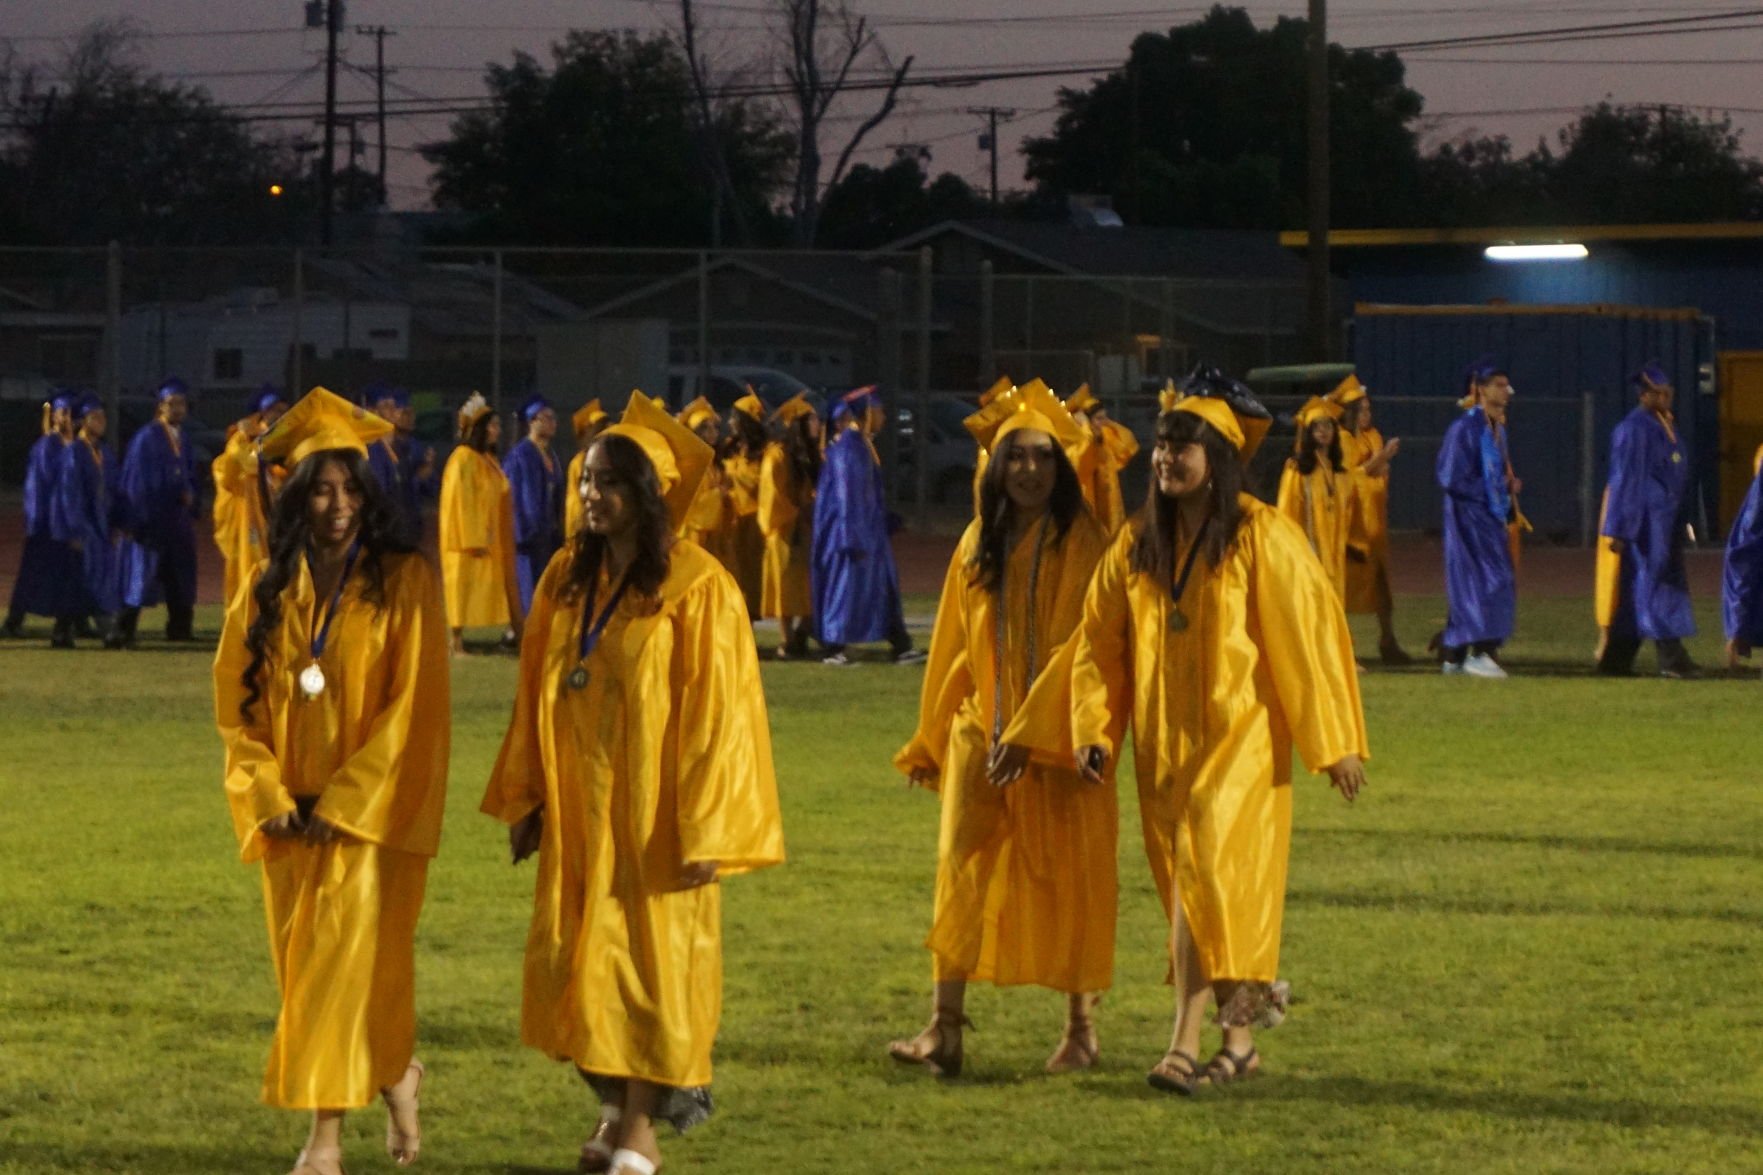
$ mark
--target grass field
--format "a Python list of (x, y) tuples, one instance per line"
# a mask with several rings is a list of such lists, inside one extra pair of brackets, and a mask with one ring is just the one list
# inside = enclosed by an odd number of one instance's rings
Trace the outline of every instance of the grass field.
[[(1156, 1093), (1142, 1079), (1168, 1039), (1160, 914), (1140, 848), (1131, 784), (1124, 790), (1117, 984), (1101, 1010), (1103, 1065), (1080, 1077), (1047, 1078), (1039, 1071), (1061, 1025), (1059, 997), (1029, 989), (973, 992), (968, 1076), (941, 1084), (886, 1060), (884, 1042), (918, 1029), (929, 1007), (925, 934), (934, 866), (935, 799), (902, 788), (887, 759), (908, 734), (921, 671), (878, 665), (843, 671), (795, 665), (766, 668), (791, 863), (728, 885), (726, 1010), (718, 1054), (716, 1119), (684, 1139), (663, 1141), (671, 1172), (1104, 1171), (1725, 1171), (1763, 1169), (1763, 807), (1759, 803), (1761, 686), (1754, 680), (1598, 681), (1583, 670), (1591, 639), (1583, 601), (1526, 604), (1511, 658), (1521, 675), (1505, 684), (1376, 671), (1363, 679), (1374, 753), (1369, 792), (1351, 809), (1315, 780), (1300, 784), (1283, 968), (1301, 1001), (1284, 1027), (1262, 1037), (1267, 1077), (1187, 1102)], [(278, 1173), (290, 1166), (305, 1123), (255, 1101), (275, 1001), (255, 872), (237, 863), (220, 786), (205, 651), (54, 654), (33, 644), (0, 651), (0, 1172)], [(587, 1092), (565, 1069), (517, 1046), (517, 985), (532, 873), (508, 867), (501, 828), (474, 812), (510, 706), (514, 661), (480, 656), (456, 668), (450, 819), (418, 939), (420, 1053), (429, 1064), (422, 1171), (568, 1172), (591, 1117)], [(377, 1108), (347, 1125), (353, 1173), (387, 1170)], [(1405, 600), (1404, 633), (1419, 645), (1439, 601)], [(1692, 650), (1711, 664), (1716, 642), (1703, 637)]]

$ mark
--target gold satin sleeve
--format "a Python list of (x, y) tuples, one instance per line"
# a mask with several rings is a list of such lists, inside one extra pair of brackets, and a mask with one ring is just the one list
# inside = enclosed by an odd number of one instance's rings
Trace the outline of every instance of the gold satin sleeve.
[(788, 539), (793, 536), (801, 511), (792, 489), (788, 458), (782, 446), (774, 444), (767, 447), (760, 466), (757, 490), (757, 505), (758, 523), (763, 534), (768, 538)]
[(314, 814), (359, 840), (406, 853), (433, 857), (438, 850), (444, 806), (450, 747), (450, 649), (436, 575), (425, 560), (413, 557), (403, 561), (385, 583), (386, 600), (382, 606), (387, 639), (383, 650), (345, 646), (336, 652), (354, 664), (344, 666), (350, 676), (368, 677), (367, 659), (373, 658), (386, 676), (385, 705), (373, 716), (358, 747), (325, 782)]
[(1295, 460), (1288, 459), (1283, 465), (1276, 498), (1276, 505), (1279, 512), (1297, 524), (1301, 530), (1307, 527), (1308, 521), (1304, 512), (1304, 476), (1298, 469)]
[(1109, 455), (1117, 469), (1125, 468), (1140, 451), (1140, 443), (1132, 431), (1119, 423), (1111, 420), (1102, 425), (1103, 440)]
[(711, 575), (680, 603), (675, 652), (677, 668), (676, 818), (681, 864), (718, 861), (720, 875), (732, 875), (778, 864), (784, 860), (782, 825), (764, 694), (746, 604), (732, 576), (720, 573)]
[(478, 455), (466, 445), (460, 445), (453, 450), (443, 471), (439, 507), (440, 548), (444, 551), (480, 551), (489, 549), (493, 542), (493, 509), (478, 469)]
[(1310, 548), (1304, 532), (1284, 517), (1268, 516), (1263, 524), (1251, 524), (1255, 560), (1251, 600), (1267, 666), (1295, 749), (1308, 770), (1319, 773), (1351, 753), (1370, 759), (1351, 638), (1342, 602)]
[(931, 790), (940, 790), (940, 777), (956, 712), (976, 688), (967, 650), (967, 582), (977, 544), (980, 523), (970, 523), (950, 561), (936, 611), (922, 686), (917, 727), (910, 741), (894, 756), (893, 765), (909, 777), (915, 769), (932, 773), (926, 784)]
[(248, 576), (228, 606), (213, 667), (216, 723), (224, 748), (224, 788), (243, 861), (256, 861), (264, 856), (268, 840), (258, 831), (263, 823), (297, 808), (283, 781), (281, 767), (272, 747), (275, 726), (267, 698), (259, 698), (248, 720), (239, 712), (246, 693), (241, 677), (251, 658), (245, 644), (246, 634), (257, 613), (253, 591), (262, 567)]

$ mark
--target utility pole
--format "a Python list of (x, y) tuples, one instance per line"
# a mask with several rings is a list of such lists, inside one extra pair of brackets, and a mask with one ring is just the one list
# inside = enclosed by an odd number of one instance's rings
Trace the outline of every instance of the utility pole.
[(343, 14), (343, 0), (324, 0), (323, 16), (326, 32), (325, 105), (322, 154), (320, 167), (321, 243), (327, 247), (333, 243), (333, 228), (335, 141), (338, 56), (338, 46)]
[(357, 34), (374, 36), (376, 45), (376, 60), (375, 69), (377, 100), (378, 170), (383, 203), (387, 190), (388, 154), (386, 112), (386, 81), (388, 73), (385, 63), (385, 38), (397, 35), (385, 26), (358, 26), (354, 29)]
[(995, 211), (999, 205), (999, 159), (998, 130), (1000, 121), (1008, 121), (1014, 118), (1017, 112), (1013, 109), (991, 106), (968, 108), (967, 113), (988, 119), (988, 129), (980, 138), (980, 148), (990, 152), (990, 201)]
[(1308, 250), (1308, 286), (1307, 311), (1310, 359), (1314, 362), (1326, 362), (1333, 358), (1329, 252), (1331, 172), (1329, 53), (1326, 11), (1327, 0), (1309, 0), (1308, 89)]

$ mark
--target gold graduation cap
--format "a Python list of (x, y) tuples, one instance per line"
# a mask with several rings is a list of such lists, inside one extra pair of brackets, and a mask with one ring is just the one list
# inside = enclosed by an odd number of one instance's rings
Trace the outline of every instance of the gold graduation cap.
[(1327, 399), (1344, 408), (1368, 396), (1368, 390), (1357, 378), (1355, 374), (1349, 374), (1328, 395)]
[(1015, 386), (1013, 381), (1006, 375), (1000, 378), (987, 390), (980, 395), (979, 403), (982, 408), (987, 406), (999, 397), (1013, 390)]
[(1294, 442), (1294, 451), (1301, 451), (1308, 430), (1313, 423), (1321, 419), (1330, 419), (1338, 422), (1344, 413), (1342, 405), (1326, 397), (1312, 396), (1298, 411), (1294, 417), (1297, 433)]
[(1087, 413), (1092, 411), (1102, 403), (1093, 394), (1087, 382), (1080, 385), (1076, 391), (1064, 402), (1064, 406), (1072, 413), (1083, 412)]
[(814, 410), (804, 394), (799, 393), (790, 399), (779, 405), (774, 414), (781, 423), (789, 425), (806, 416), (814, 414)]
[(766, 412), (763, 401), (753, 391), (749, 385), (746, 394), (735, 401), (732, 406), (733, 410), (742, 413), (757, 422), (763, 423)]
[(571, 420), (574, 434), (578, 441), (595, 425), (610, 418), (602, 406), (599, 398), (593, 398), (573, 414)]
[(1047, 433), (1063, 450), (1082, 445), (1088, 438), (1066, 407), (1044, 382), (1037, 379), (1019, 387), (1009, 396), (1000, 398), (974, 416), (989, 416), (976, 426), (971, 416), (966, 423), (976, 439), (989, 454), (1011, 433), (1024, 429), (1034, 429)]
[(673, 526), (676, 531), (681, 527), (698, 492), (700, 484), (714, 458), (714, 451), (683, 422), (670, 417), (664, 407), (639, 391), (633, 391), (621, 421), (604, 431), (603, 436), (622, 436), (639, 446), (655, 469)]
[(1167, 412), (1182, 412), (1198, 416), (1221, 434), (1238, 452), (1243, 463), (1248, 463), (1264, 440), (1272, 424), (1271, 414), (1255, 398), (1246, 386), (1213, 367), (1202, 366), (1183, 381), (1179, 388), (1171, 383), (1159, 397)]
[(678, 421), (688, 429), (694, 429), (706, 419), (716, 419), (717, 413), (706, 397), (701, 395), (681, 409), (678, 415)]
[(322, 387), (314, 387), (277, 420), (258, 441), (260, 460), (292, 468), (309, 455), (330, 450), (351, 450), (365, 455), (370, 444), (390, 434), (394, 426), (380, 416)]

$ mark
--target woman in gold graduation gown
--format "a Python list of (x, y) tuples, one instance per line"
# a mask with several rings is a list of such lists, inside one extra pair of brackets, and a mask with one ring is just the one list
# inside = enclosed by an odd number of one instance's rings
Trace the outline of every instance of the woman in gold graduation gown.
[(1344, 465), (1350, 475), (1353, 507), (1349, 512), (1345, 603), (1349, 614), (1375, 614), (1380, 628), (1379, 655), (1384, 665), (1411, 665), (1412, 659), (1401, 647), (1393, 626), (1393, 599), (1389, 571), (1388, 503), (1390, 463), (1400, 450), (1400, 439), (1387, 440), (1373, 424), (1368, 390), (1351, 374), (1328, 395), (1330, 400), (1341, 406), (1340, 438)]
[(593, 441), (607, 425), (610, 419), (598, 398), (593, 398), (570, 418), (577, 450), (568, 466), (564, 485), (565, 543), (573, 538), (582, 529), (584, 510), (580, 494), (581, 477), (587, 453)]
[(729, 441), (721, 464), (727, 477), (732, 518), (729, 543), (733, 561), (730, 568), (748, 604), (750, 617), (758, 618), (762, 613), (763, 579), (765, 539), (758, 516), (763, 460), (768, 441), (764, 420), (766, 412), (763, 402), (750, 392), (735, 402), (728, 416)]
[[(1116, 536), (1090, 585), (1080, 626), (1062, 658), (1069, 673), (1048, 672), (1003, 737), (1056, 760), (1072, 753), (1086, 778), (1099, 784), (1112, 774), (1130, 721), (1144, 837), (1153, 876), (1172, 925), (1170, 945), (1177, 1004), (1171, 1048), (1148, 1076), (1153, 1086), (1189, 1094), (1202, 1079), (1223, 1085), (1260, 1067), (1251, 1028), (1278, 1023), (1287, 989), (1276, 981), (1290, 834), (1292, 750), (1351, 799), (1362, 785), (1366, 742), (1350, 639), (1340, 601), (1295, 524), (1243, 491), (1243, 465), (1266, 432), (1268, 416), (1241, 385), (1208, 368), (1187, 380), (1188, 395), (1158, 419), (1151, 494), (1144, 512)], [(1215, 1000), (1225, 1044), (1204, 1070), (1198, 1061), (1203, 1018)]]
[(1338, 424), (1340, 407), (1320, 397), (1313, 397), (1298, 413), (1294, 456), (1285, 462), (1277, 496), (1278, 509), (1300, 526), (1340, 598), (1345, 601), (1348, 527), (1352, 506), (1353, 485), (1343, 466)]
[(365, 446), (392, 426), (322, 389), (314, 389), (264, 437), (261, 457), (292, 468), (271, 515), (269, 555), (228, 609), (214, 668), (216, 719), (225, 747), (225, 788), (244, 861), (260, 863), (272, 955), (281, 1001), (261, 1096), (271, 1106), (315, 1112), (311, 1133), (295, 1175), (339, 1175), (341, 1115), (381, 1096), (389, 1109), (386, 1149), (401, 1166), (414, 1161), (421, 1146), (416, 1104), (424, 1070), (413, 1058), (415, 1035), (413, 937), (441, 827), (450, 743), (447, 643), (438, 584), (429, 563), (398, 540), (398, 517), (367, 466)]
[(1114, 789), (1084, 785), (1071, 765), (1039, 766), (1001, 752), (997, 738), (1042, 670), (1069, 638), (1080, 617), (1085, 590), (1107, 540), (1085, 506), (1076, 473), (1061, 446), (1081, 439), (1081, 429), (1054, 396), (1010, 394), (1015, 408), (984, 443), (990, 453), (979, 518), (969, 525), (948, 568), (929, 652), (917, 731), (894, 763), (917, 784), (942, 793), (935, 906), (929, 938), (935, 987), (932, 1023), (916, 1037), (890, 1044), (891, 1056), (946, 1076), (959, 1075), (963, 1061), (964, 996), (969, 981), (1037, 985), (1068, 994), (1064, 1039), (1046, 1064), (1050, 1073), (1090, 1068), (1100, 1055), (1092, 1013), (1097, 996), (1111, 985), (1116, 915), (1117, 806)]
[(646, 1175), (659, 1159), (655, 1120), (686, 1129), (710, 1113), (711, 1056), (721, 1002), (720, 879), (782, 862), (783, 843), (766, 712), (746, 608), (730, 575), (695, 543), (673, 538), (713, 457), (706, 446), (638, 392), (621, 420), (593, 444), (585, 468), (586, 529), (556, 556), (540, 582), (523, 645), (514, 714), (481, 808), (509, 826), (513, 859), (539, 853), (538, 877), (525, 963), (521, 1039), (547, 1055), (573, 1064), (603, 1099), (600, 1123), (582, 1152), (582, 1168)]
[[(733, 545), (734, 513), (731, 484), (721, 462), (713, 461), (704, 476), (680, 529), (681, 536), (700, 546), (733, 572), (735, 561)], [(679, 412), (678, 420), (716, 452), (722, 444), (722, 424), (706, 398), (699, 397)]]
[(457, 416), (461, 443), (454, 448), (443, 471), (440, 494), (439, 539), (442, 573), (454, 656), (466, 654), (463, 633), (466, 628), (512, 626), (518, 633), (522, 620), (515, 563), (513, 504), (510, 485), (495, 455), (501, 432), (500, 421), (480, 394), (474, 393)]
[(265, 385), (253, 399), (253, 410), (230, 430), (224, 450), (211, 463), (214, 494), (212, 517), (215, 544), (223, 557), (223, 599), (230, 604), (241, 585), (267, 553), (267, 519), (256, 442), (287, 408), (278, 390)]
[(1104, 406), (1084, 383), (1064, 404), (1078, 421), (1082, 434), (1068, 452), (1078, 473), (1086, 502), (1106, 534), (1111, 535), (1125, 522), (1126, 513), (1120, 485), (1120, 472), (1139, 448), (1130, 431), (1108, 422)]
[(819, 416), (800, 394), (779, 407), (776, 414), (783, 430), (782, 439), (766, 446), (760, 468), (757, 519), (765, 541), (760, 616), (779, 620), (780, 640), (776, 655), (781, 659), (805, 657), (812, 627), (812, 599), (810, 579), (810, 542), (813, 506), (822, 462)]

